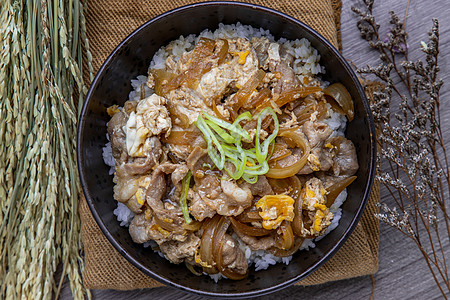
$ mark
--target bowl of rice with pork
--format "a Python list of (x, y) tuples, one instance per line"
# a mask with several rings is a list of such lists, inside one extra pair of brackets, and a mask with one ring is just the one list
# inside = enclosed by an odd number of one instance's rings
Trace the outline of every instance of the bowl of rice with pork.
[[(373, 124), (366, 99), (356, 77), (338, 51), (306, 25), (277, 11), (248, 4), (221, 2), (186, 6), (164, 14), (143, 25), (118, 46), (101, 68), (90, 88), (81, 116), (78, 133), (78, 161), (83, 190), (94, 217), (105, 235), (124, 257), (145, 273), (163, 283), (203, 295), (229, 297), (247, 297), (273, 292), (306, 277), (336, 252), (352, 231), (361, 216), (372, 185), (375, 155)], [(202, 16), (201, 21), (195, 22), (193, 16)]]

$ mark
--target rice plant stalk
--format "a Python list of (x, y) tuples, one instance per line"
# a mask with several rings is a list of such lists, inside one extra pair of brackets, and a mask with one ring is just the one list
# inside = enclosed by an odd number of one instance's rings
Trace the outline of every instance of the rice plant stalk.
[[(91, 65), (92, 56), (89, 51), (82, 3), (78, 0), (43, 0), (39, 1), (5, 0), (0, 7), (0, 197), (0, 299), (12, 299), (23, 297), (33, 299), (50, 299), (59, 295), (62, 281), (56, 283), (54, 277), (58, 264), (62, 262), (63, 272), (62, 279), (67, 273), (71, 286), (74, 299), (83, 299), (87, 292), (83, 289), (80, 270), (83, 262), (80, 256), (82, 248), (78, 210), (78, 198), (80, 190), (76, 165), (75, 144), (77, 118), (86, 89), (82, 76), (82, 44)], [(74, 90), (79, 97), (74, 100)]]

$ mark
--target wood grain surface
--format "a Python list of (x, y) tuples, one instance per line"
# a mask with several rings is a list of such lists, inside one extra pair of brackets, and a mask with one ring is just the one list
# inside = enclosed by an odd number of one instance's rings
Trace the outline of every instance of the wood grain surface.
[[(379, 271), (372, 278), (368, 276), (308, 287), (290, 287), (271, 295), (260, 297), (255, 299), (369, 299), (373, 291), (374, 299), (443, 299), (437, 288), (423, 259), (416, 246), (409, 242), (396, 230), (381, 223)], [(440, 22), (440, 47), (441, 51), (440, 62), (441, 71), (440, 75), (446, 83), (441, 90), (441, 116), (443, 116), (443, 129), (447, 142), (447, 148), (450, 148), (450, 133), (449, 129), (450, 115), (450, 106), (445, 102), (450, 96), (449, 60), (450, 56), (450, 17), (450, 4), (448, 0), (376, 0), (375, 7), (375, 15), (384, 29), (388, 23), (388, 13), (391, 9), (403, 18), (408, 4), (407, 29), (409, 36), (409, 47), (412, 57), (418, 57), (417, 46), (422, 40), (426, 40), (428, 31), (432, 25), (431, 18), (438, 18)], [(368, 49), (364, 41), (360, 38), (356, 23), (356, 17), (351, 10), (351, 6), (357, 6), (361, 5), (362, 0), (343, 0), (342, 17), (341, 15), (343, 51), (345, 57), (359, 67), (369, 64), (375, 64), (377, 60), (376, 54)], [(167, 287), (153, 289), (129, 291), (101, 290), (92, 290), (94, 299), (102, 300), (149, 299), (176, 299), (181, 300), (206, 298)], [(73, 299), (67, 279), (62, 291), (61, 300)], [(393, 202), (387, 193), (382, 187), (381, 194), (381, 201), (389, 204)], [(443, 243), (450, 255), (450, 244), (448, 239)]]

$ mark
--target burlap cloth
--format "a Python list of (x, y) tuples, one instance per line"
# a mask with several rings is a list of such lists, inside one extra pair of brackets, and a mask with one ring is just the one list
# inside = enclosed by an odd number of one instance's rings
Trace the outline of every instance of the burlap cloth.
[[(146, 21), (168, 10), (198, 1), (184, 0), (156, 0), (150, 1), (128, 0), (92, 0), (87, 2), (86, 19), (87, 31), (93, 57), (93, 65), (95, 73), (109, 54), (127, 35)], [(162, 284), (145, 275), (126, 260), (109, 242), (103, 234), (92, 216), (85, 199), (82, 197), (80, 209), (85, 256), (85, 267), (83, 275), (85, 287), (89, 289), (114, 289), (125, 290), (156, 287)], [(347, 241), (333, 257), (319, 269), (297, 284), (304, 285), (311, 285), (338, 280), (376, 273), (378, 267), (378, 257), (379, 225), (373, 214), (377, 212), (376, 204), (379, 199), (379, 186), (375, 185), (363, 216), (356, 228)], [(336, 46), (340, 47), (339, 24), (341, 4), (340, 0), (252, 0), (251, 2), (273, 8), (284, 12), (304, 22), (320, 33)]]

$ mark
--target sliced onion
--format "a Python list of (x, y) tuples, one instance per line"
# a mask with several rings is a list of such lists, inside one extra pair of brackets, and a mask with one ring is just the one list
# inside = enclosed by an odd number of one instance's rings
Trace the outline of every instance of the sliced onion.
[[(156, 224), (165, 230), (169, 231), (170, 232), (180, 232), (180, 230), (181, 228), (177, 225), (173, 223), (166, 222), (162, 220), (159, 218), (154, 214), (153, 216)], [(181, 231), (183, 231), (182, 229)]]
[(175, 124), (179, 123), (174, 121), (178, 118), (180, 121), (179, 125), (183, 128), (185, 128), (189, 127), (190, 124), (189, 117), (182, 113), (177, 105), (173, 104), (172, 101), (167, 101), (166, 105), (170, 114), (171, 119), (173, 124)]
[(201, 240), (200, 249), (200, 259), (209, 266), (207, 267), (203, 267), (204, 271), (209, 274), (215, 274), (218, 272), (214, 265), (212, 250), (212, 242), (215, 229), (217, 224), (220, 219), (220, 215), (215, 215), (213, 218), (208, 220), (203, 223), (203, 232)]
[(281, 231), (281, 234), (276, 236), (275, 240), (277, 248), (284, 250), (288, 250), (294, 246), (294, 236), (290, 222), (284, 220), (281, 224), (278, 230)]
[[(295, 88), (281, 93), (278, 98), (274, 99), (275, 104), (280, 108), (286, 104), (290, 102), (294, 101), (298, 99), (303, 98), (312, 93), (321, 91), (322, 89), (319, 87), (298, 87), (300, 88)], [(271, 98), (267, 99), (256, 108), (256, 112), (257, 112), (267, 107), (271, 106), (270, 99)]]
[(305, 99), (305, 101), (303, 105), (302, 104), (303, 109), (295, 113), (297, 118), (297, 123), (298, 121), (299, 125), (303, 125), (303, 124), (311, 119), (311, 115), (315, 112), (317, 112), (316, 118), (317, 120), (321, 120), (326, 114), (326, 108), (325, 106), (326, 102), (321, 100), (318, 104), (315, 99)]
[(323, 90), (319, 87), (298, 87), (300, 88), (295, 88), (281, 93), (279, 98), (276, 99), (275, 102), (279, 107), (281, 107), (286, 104), (300, 98), (303, 98), (310, 94)]
[(188, 87), (194, 89), (197, 85), (202, 75), (211, 70), (213, 64), (212, 63), (211, 59), (213, 55), (215, 44), (213, 40), (205, 38), (201, 38), (197, 44), (194, 49), (191, 57), (190, 57), (188, 69), (182, 73), (168, 81), (168, 82), (161, 87), (160, 92), (162, 96), (166, 95), (170, 91), (178, 88), (184, 84)]
[(298, 177), (294, 175), (294, 176), (289, 177), (282, 179), (268, 178), (268, 181), (274, 192), (274, 193), (279, 194), (285, 194), (293, 198), (294, 200), (299, 197), (301, 190), (301, 183)]
[[(220, 272), (229, 279), (236, 280), (241, 280), (247, 276), (248, 272), (242, 274), (232, 270), (226, 266), (224, 266), (223, 257), (224, 236), (230, 224), (230, 219), (223, 216), (217, 225), (217, 229), (214, 238), (213, 243), (213, 247), (218, 246), (214, 250), (214, 254), (216, 264)], [(239, 247), (236, 251), (240, 251)]]
[[(248, 274), (248, 270), (247, 268), (247, 272), (243, 274), (236, 272), (228, 268), (226, 268), (221, 271), (221, 272), (223, 275), (229, 279), (234, 280), (241, 280), (245, 278)], [(223, 244), (221, 244), (221, 248), (220, 251), (222, 251)]]
[(258, 69), (237, 92), (232, 100), (233, 102), (229, 110), (234, 120), (237, 115), (239, 109), (246, 103), (250, 96), (256, 89), (264, 79), (266, 73), (262, 69)]
[(249, 223), (253, 222), (262, 221), (262, 219), (259, 213), (254, 206), (251, 208), (256, 210), (246, 210), (236, 217), (237, 220), (242, 223)]
[[(325, 95), (330, 97), (339, 104), (340, 108), (343, 110), (349, 121), (352, 121), (354, 117), (354, 105), (351, 97), (347, 89), (340, 83), (335, 83), (325, 88), (324, 93)], [(326, 98), (328, 102), (330, 100), (327, 96)], [(329, 103), (333, 106), (331, 102)]]
[(291, 165), (282, 167), (278, 164), (271, 167), (269, 164), (269, 171), (265, 175), (266, 177), (273, 178), (284, 178), (288, 177), (293, 176), (299, 172), (307, 163), (307, 159), (310, 153), (310, 148), (309, 144), (306, 140), (301, 132), (293, 130), (287, 130), (279, 133), (279, 136), (285, 137), (289, 139), (298, 147), (302, 150), (302, 155), (296, 162)]
[(174, 131), (172, 130), (170, 134), (167, 138), (163, 136), (162, 136), (161, 140), (165, 143), (177, 145), (184, 145), (189, 146), (193, 145), (196, 139), (202, 135), (199, 131), (185, 130), (180, 130)]
[(296, 198), (293, 199), (295, 199), (294, 208), (294, 214), (295, 214), (294, 218), (292, 222), (292, 228), (294, 233), (298, 236), (302, 236), (303, 223), (302, 216), (302, 207), (303, 201), (300, 196)]
[(212, 240), (212, 253), (213, 258), (217, 265), (217, 267), (220, 271), (225, 268), (224, 266), (218, 263), (219, 256), (220, 257), (222, 257), (222, 251), (218, 251), (220, 250), (220, 245), (222, 242), (226, 233), (231, 222), (229, 218), (222, 216), (221, 216), (216, 226)]
[(248, 109), (256, 107), (260, 105), (267, 99), (271, 97), (272, 93), (270, 89), (268, 88), (264, 88), (260, 90), (258, 94), (249, 101), (248, 100), (245, 104), (244, 102), (243, 108)]
[(327, 202), (326, 201), (326, 205), (329, 209), (334, 202), (338, 195), (348, 186), (358, 177), (356, 176), (351, 176), (333, 184), (332, 186), (328, 188), (328, 192), (326, 196)]
[(212, 100), (212, 106), (213, 110), (217, 117), (225, 121), (228, 121), (228, 119), (224, 117), (218, 109), (217, 110), (216, 100)]
[(199, 230), (201, 228), (202, 224), (202, 222), (194, 221), (193, 220), (190, 224), (184, 223), (183, 222), (182, 227), (186, 230), (194, 232)]
[(153, 69), (149, 71), (153, 76), (155, 83), (155, 93), (158, 95), (164, 95), (162, 94), (163, 88), (163, 84), (168, 82), (174, 78), (175, 76), (176, 75), (163, 69)]
[(290, 155), (292, 152), (288, 149), (286, 144), (279, 143), (275, 143), (274, 146), (273, 153), (268, 161), (270, 163), (284, 158)]
[[(217, 64), (218, 63), (219, 64), (223, 63), (228, 53), (229, 47), (228, 41), (225, 39), (220, 39), (218, 40), (223, 42), (223, 44), (218, 49), (216, 46), (215, 52), (214, 59), (217, 58), (218, 60)], [(216, 45), (217, 47), (217, 42)]]
[(269, 248), (268, 251), (273, 255), (279, 257), (287, 257), (292, 255), (296, 252), (297, 252), (300, 247), (306, 238), (299, 237), (298, 236), (295, 240), (294, 246), (288, 250), (284, 250), (274, 247)]
[(222, 216), (217, 224), (213, 239), (212, 245), (213, 249), (213, 256), (216, 263), (217, 267), (222, 274), (228, 278), (234, 280), (239, 280), (245, 278), (247, 275), (247, 273), (241, 274), (230, 269), (223, 264), (223, 255), (224, 237), (229, 226), (231, 222), (229, 218)]
[(238, 231), (245, 235), (258, 237), (267, 235), (272, 231), (263, 228), (253, 227), (254, 226), (249, 226), (238, 221), (231, 217), (230, 216), (230, 220), (235, 231)]
[(194, 268), (197, 267), (191, 264), (186, 261), (185, 260), (185, 265), (189, 271), (194, 274), (194, 275), (199, 276), (203, 275), (201, 271), (198, 271)]

